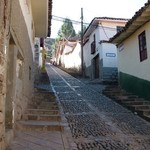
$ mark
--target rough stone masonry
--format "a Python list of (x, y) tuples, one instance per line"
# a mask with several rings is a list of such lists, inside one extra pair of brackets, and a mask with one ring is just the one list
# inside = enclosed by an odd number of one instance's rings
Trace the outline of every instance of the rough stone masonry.
[(5, 52), (7, 48), (7, 35), (9, 27), (9, 17), (10, 5), (10, 1), (8, 0), (1, 0), (0, 3), (0, 150), (4, 150), (5, 148), (5, 105), (6, 87), (6, 66), (5, 68), (6, 63), (6, 59)]

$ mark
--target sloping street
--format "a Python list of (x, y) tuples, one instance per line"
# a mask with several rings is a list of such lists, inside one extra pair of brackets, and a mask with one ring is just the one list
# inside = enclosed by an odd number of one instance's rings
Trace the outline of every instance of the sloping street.
[[(57, 105), (58, 104), (61, 117), (60, 124), (61, 128), (49, 126), (55, 121), (60, 119), (52, 118), (46, 121), (41, 118), (36, 122), (34, 116), (30, 117), (30, 130), (20, 128), (15, 139), (12, 143), (10, 149), (13, 150), (31, 150), (35, 150), (39, 149), (48, 150), (110, 150), (150, 150), (150, 123), (144, 120), (123, 107), (112, 100), (103, 95), (100, 91), (104, 90), (104, 85), (96, 84), (89, 84), (90, 82), (89, 80), (82, 82), (70, 75), (56, 67), (48, 64), (47, 66), (47, 71), (50, 81), (51, 86), (41, 86), (41, 88), (49, 90), (49, 92), (54, 92), (56, 97)], [(48, 118), (48, 115), (50, 115), (50, 109), (46, 115), (46, 111), (49, 107), (53, 111), (54, 111), (50, 105), (47, 101), (45, 107), (43, 104), (47, 99), (43, 93), (42, 98), (42, 102), (38, 105), (38, 109), (45, 108), (46, 110), (44, 111), (46, 116), (43, 118)], [(34, 129), (40, 124), (40, 128)], [(41, 115), (38, 117), (43, 117), (44, 113)], [(37, 95), (36, 99), (41, 96)], [(29, 124), (26, 121), (25, 125)], [(48, 94), (46, 91), (45, 95)], [(58, 114), (54, 114), (58, 116)]]
[(138, 116), (134, 114), (120, 105), (96, 91), (96, 85), (100, 91), (100, 86), (95, 84), (95, 89), (93, 89), (87, 84), (85, 84), (61, 70), (53, 66), (47, 66), (48, 74), (53, 88), (62, 107), (64, 114), (67, 119), (73, 138), (79, 150), (91, 150), (89, 149), (98, 150), (106, 149), (121, 150), (125, 149), (134, 150), (146, 150), (150, 149), (150, 123), (149, 123)]

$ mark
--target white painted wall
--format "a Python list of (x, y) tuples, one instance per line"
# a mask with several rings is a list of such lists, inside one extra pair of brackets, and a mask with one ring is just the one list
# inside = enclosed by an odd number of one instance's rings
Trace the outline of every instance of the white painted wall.
[[(103, 21), (105, 22), (100, 22), (99, 26), (93, 31), (89, 37), (89, 41), (84, 45), (83, 49), (84, 61), (86, 68), (90, 67), (91, 65), (92, 60), (98, 53), (99, 55), (100, 62), (103, 61), (103, 67), (117, 67), (117, 49), (115, 45), (113, 44), (104, 43), (100, 44), (99, 42), (103, 40), (107, 40), (107, 41), (116, 34), (117, 30), (116, 29), (117, 26), (124, 26), (125, 22), (119, 22), (109, 21), (107, 22)], [(94, 39), (93, 37), (95, 33), (96, 39), (96, 53), (91, 55), (91, 43), (92, 43)], [(109, 57), (113, 55), (116, 57)], [(90, 76), (90, 74), (88, 71), (88, 76)], [(107, 53), (107, 57), (106, 55)]]
[(90, 66), (91, 62), (90, 58), (91, 59), (90, 45), (90, 41), (88, 41), (83, 47), (83, 56), (84, 62), (86, 67)]
[(100, 26), (99, 28), (100, 36), (100, 40), (110, 40), (108, 39), (112, 37), (116, 34), (117, 30), (116, 32), (116, 27), (111, 26), (109, 27), (107, 26), (103, 27), (105, 26)]
[[(99, 52), (100, 46), (99, 41), (100, 43), (100, 39), (99, 28), (96, 28), (91, 35), (90, 34), (89, 41), (84, 45), (83, 49), (85, 58), (84, 56), (85, 63), (88, 64), (85, 66), (89, 67), (87, 66), (91, 65), (91, 61)], [(94, 40), (94, 35), (95, 33), (96, 41), (96, 50), (95, 54), (92, 54), (91, 56), (91, 44)]]
[(34, 36), (36, 36), (32, 34), (34, 34), (34, 28), (32, 18), (33, 20), (32, 16), (30, 1), (24, 0), (19, 0), (22, 11), (26, 24), (27, 28), (30, 41), (32, 47), (32, 51), (34, 54), (34, 46), (33, 48), (34, 44)]
[(65, 68), (76, 68), (78, 71), (81, 67), (81, 46), (78, 42), (74, 50), (72, 50), (74, 51), (68, 54), (65, 54), (64, 57), (64, 62)]
[[(150, 22), (149, 22), (144, 25), (144, 26), (139, 29), (132, 35), (122, 43), (124, 48), (120, 53), (118, 48), (118, 67), (119, 71), (123, 72), (124, 73), (132, 75), (137, 77), (140, 78), (150, 81), (150, 41)], [(145, 29), (146, 33), (146, 34), (148, 57), (147, 59), (141, 62), (140, 63), (139, 46), (138, 39), (138, 35), (144, 31)]]
[(102, 46), (102, 52), (103, 56), (102, 54), (103, 58), (103, 67), (117, 67), (118, 66), (117, 63), (117, 49), (115, 45), (113, 44), (107, 43), (103, 43), (101, 44)]

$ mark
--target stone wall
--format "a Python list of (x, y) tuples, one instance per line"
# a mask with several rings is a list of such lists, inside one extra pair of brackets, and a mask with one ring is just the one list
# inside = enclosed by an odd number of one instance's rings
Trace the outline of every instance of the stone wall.
[[(21, 72), (21, 76), (20, 77), (16, 71), (16, 82), (15, 89), (16, 89), (15, 93), (16, 93), (14, 102), (15, 106), (15, 120), (19, 120), (21, 117), (32, 95), (33, 85), (33, 74), (32, 76), (33, 68), (33, 45), (34, 43), (33, 38), (33, 34), (28, 32), (29, 31), (28, 28), (29, 26), (31, 27), (33, 25), (27, 25), (24, 16), (28, 16), (30, 12), (29, 13), (28, 9), (23, 9), (28, 11), (23, 13), (20, 4), (21, 3), (17, 0), (12, 0), (12, 4), (11, 21), (11, 33), (14, 40), (14, 42), (17, 48), (17, 59), (16, 68), (19, 68)], [(26, 3), (24, 7), (27, 7)], [(32, 20), (32, 17), (30, 17), (30, 20)], [(30, 40), (31, 38), (32, 40), (32, 41)]]
[(9, 25), (9, 21), (10, 1), (8, 0), (1, 0), (0, 3), (0, 150), (4, 150), (5, 148), (5, 106), (6, 88), (6, 60), (7, 62), (6, 56), (6, 52), (8, 48), (8, 41)]
[[(11, 135), (7, 133), (12, 133), (10, 130), (14, 131), (15, 123), (18, 119), (19, 121), (29, 101), (32, 97), (33, 89), (33, 79), (34, 81), (33, 74), (33, 53), (34, 37), (33, 33), (27, 32), (32, 30), (32, 17), (29, 11), (22, 11), (22, 7), (20, 4), (20, 0), (0, 0), (0, 150), (5, 150)], [(25, 19), (26, 14), (31, 20), (29, 21), (31, 24), (27, 25)], [(24, 3), (24, 7), (27, 7), (26, 3)], [(23, 10), (28, 10), (27, 8)], [(8, 131), (9, 128), (9, 132)]]

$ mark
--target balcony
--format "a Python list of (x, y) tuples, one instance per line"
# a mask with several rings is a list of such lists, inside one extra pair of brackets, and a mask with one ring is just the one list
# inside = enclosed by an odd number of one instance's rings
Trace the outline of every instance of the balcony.
[(35, 36), (38, 37), (47, 37), (48, 33), (50, 34), (51, 18), (52, 1), (53, 0), (31, 0), (31, 5), (33, 17), (33, 22), (35, 29)]

